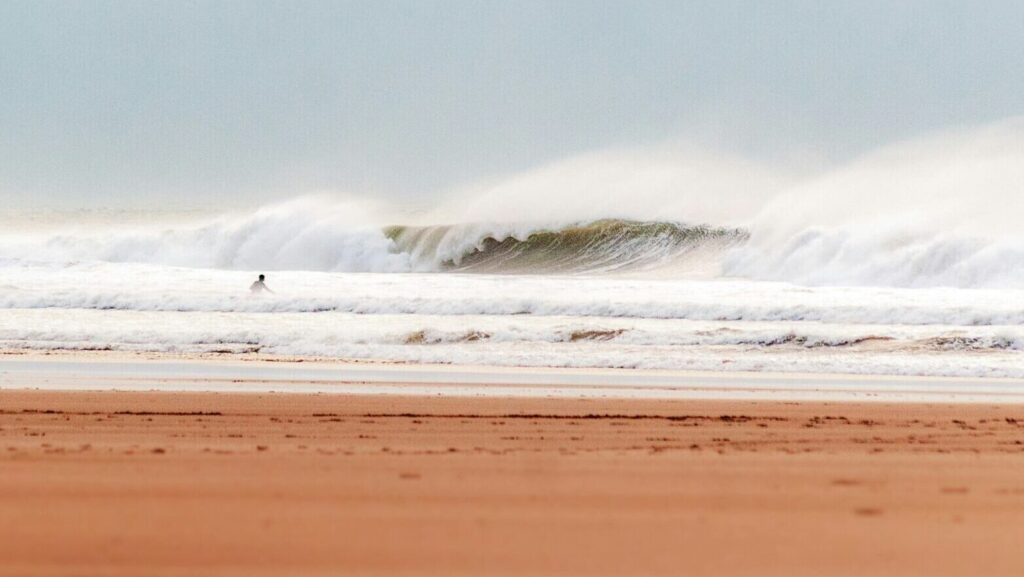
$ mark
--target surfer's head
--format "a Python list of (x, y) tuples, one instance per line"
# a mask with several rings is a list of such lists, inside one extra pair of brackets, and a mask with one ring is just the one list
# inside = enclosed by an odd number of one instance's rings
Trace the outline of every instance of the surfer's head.
[(258, 278), (259, 281), (263, 281), (265, 280), (265, 276), (264, 274), (260, 274)]

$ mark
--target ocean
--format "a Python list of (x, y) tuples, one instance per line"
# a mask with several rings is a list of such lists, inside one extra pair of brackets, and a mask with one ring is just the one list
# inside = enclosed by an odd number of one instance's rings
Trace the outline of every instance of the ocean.
[[(1024, 237), (957, 231), (942, 235), (916, 227), (894, 229), (807, 226), (785, 236), (758, 229), (758, 220), (721, 226), (714, 223), (614, 218), (524, 222), (423, 223), (370, 222), (345, 203), (309, 198), (232, 213), (132, 211), (7, 212), (0, 220), (0, 348), (10, 351), (122, 351), (234, 357), (288, 357), (493, 366), (568, 367), (1024, 378), (1024, 267)], [(250, 294), (249, 286), (261, 272), (274, 293)]]

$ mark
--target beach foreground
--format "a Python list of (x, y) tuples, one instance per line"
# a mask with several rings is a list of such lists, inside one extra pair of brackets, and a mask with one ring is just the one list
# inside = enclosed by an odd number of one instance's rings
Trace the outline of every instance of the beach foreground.
[(1024, 516), (1024, 406), (1009, 404), (910, 404), (679, 400), (490, 398), (254, 393), (85, 392), (0, 390), (0, 575), (658, 575), (1018, 575), (1024, 572), (1020, 526)]

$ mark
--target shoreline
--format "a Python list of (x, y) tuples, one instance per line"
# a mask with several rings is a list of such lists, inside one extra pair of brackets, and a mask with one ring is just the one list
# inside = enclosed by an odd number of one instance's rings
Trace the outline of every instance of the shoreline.
[(1024, 406), (1004, 404), (939, 404), (668, 399), (520, 398), (272, 393), (0, 390), (0, 575), (339, 575), (844, 575), (1017, 575), (1024, 571), (1018, 536), (1024, 501)]
[(19, 352), (0, 353), (0, 389), (85, 390), (332, 394), (477, 397), (739, 400), (926, 403), (1024, 403), (1024, 379), (720, 371), (687, 371), (475, 366), (290, 358), (249, 358), (109, 352)]

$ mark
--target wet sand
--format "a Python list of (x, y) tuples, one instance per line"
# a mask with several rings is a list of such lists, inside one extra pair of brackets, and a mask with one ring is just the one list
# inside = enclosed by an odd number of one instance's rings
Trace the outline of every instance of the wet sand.
[(621, 400), (139, 392), (0, 391), (0, 575), (830, 575), (1024, 575), (1024, 406), (680, 400)]

